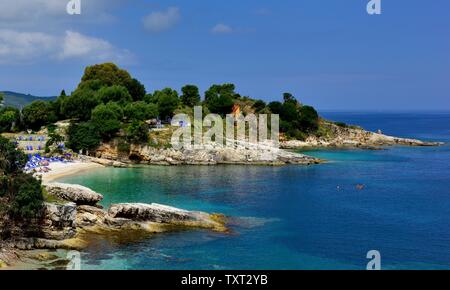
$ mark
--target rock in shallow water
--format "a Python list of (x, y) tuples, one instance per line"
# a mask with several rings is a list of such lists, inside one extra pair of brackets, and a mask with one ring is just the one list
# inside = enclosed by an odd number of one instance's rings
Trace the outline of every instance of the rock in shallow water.
[(187, 221), (191, 220), (193, 221), (201, 219), (195, 212), (191, 212), (176, 208), (168, 206), (152, 203), (154, 204), (126, 203), (121, 204), (116, 204), (111, 206), (108, 213), (110, 217), (117, 218), (124, 218), (133, 220), (138, 221), (149, 221), (161, 223), (167, 223), (175, 221)]
[(45, 185), (47, 191), (49, 195), (65, 200), (73, 202), (79, 205), (95, 205), (103, 199), (103, 196), (86, 187), (80, 185), (76, 185), (59, 183), (50, 183)]

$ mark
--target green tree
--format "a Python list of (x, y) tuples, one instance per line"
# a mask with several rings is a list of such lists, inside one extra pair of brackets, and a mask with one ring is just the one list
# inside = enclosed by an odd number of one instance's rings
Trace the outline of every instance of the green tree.
[(284, 93), (283, 96), (284, 103), (288, 103), (291, 102), (295, 104), (297, 104), (297, 101), (295, 97), (290, 93)]
[(0, 175), (4, 175), (15, 174), (20, 173), (22, 169), (25, 165), (27, 161), (26, 155), (21, 151), (16, 149), (16, 146), (7, 139), (1, 136), (0, 137)]
[(85, 122), (81, 123), (72, 123), (69, 127), (67, 132), (68, 138), (67, 147), (77, 152), (81, 150), (91, 150), (95, 149), (100, 145), (101, 141), (101, 137), (98, 128), (93, 123), (89, 122)]
[(125, 87), (121, 86), (113, 85), (115, 86), (106, 87), (102, 87), (97, 93), (98, 98), (105, 104), (109, 102), (115, 102), (119, 103), (123, 105), (132, 102), (132, 98), (128, 91)]
[(50, 102), (42, 101), (35, 101), (29, 105), (24, 108), (22, 112), (22, 119), (25, 127), (31, 129), (35, 130), (39, 130), (43, 126), (53, 122), (57, 121), (57, 117), (53, 107)]
[(214, 85), (209, 88), (205, 93), (205, 102), (210, 112), (220, 114), (223, 116), (227, 114), (231, 113), (234, 102), (238, 97), (238, 94), (235, 93), (235, 84), (224, 84), (222, 85)]
[(302, 106), (300, 109), (299, 125), (299, 129), (303, 131), (304, 132), (314, 132), (318, 130), (319, 126), (319, 116), (317, 112), (313, 107), (309, 106)]
[(82, 78), (80, 85), (83, 86), (84, 83), (90, 81), (94, 81), (103, 86), (113, 86), (117, 85), (127, 87), (127, 84), (131, 83), (132, 79), (129, 73), (125, 70), (121, 69), (116, 65), (112, 63), (105, 63), (103, 64), (99, 64), (87, 67)]
[(30, 174), (23, 174), (13, 177), (13, 181), (17, 190), (13, 199), (11, 206), (10, 212), (13, 216), (23, 218), (33, 218), (38, 216), (42, 214), (43, 204), (44, 200), (42, 192), (42, 187), (41, 180), (36, 179)]
[(149, 129), (148, 125), (144, 122), (140, 121), (134, 121), (127, 127), (126, 132), (127, 140), (132, 143), (134, 144), (138, 144), (147, 143), (149, 139)]
[(158, 115), (158, 106), (155, 104), (151, 104), (153, 103), (148, 104), (142, 101), (138, 102), (130, 103), (125, 107), (124, 112), (125, 118), (130, 121), (144, 121), (149, 119), (156, 118)]
[(13, 130), (19, 125), (20, 121), (20, 112), (18, 109), (11, 107), (6, 107), (0, 110), (0, 132), (8, 132)]
[(152, 94), (146, 94), (146, 96), (144, 98), (144, 102), (151, 104), (157, 104), (158, 102), (157, 96), (158, 97), (155, 93), (159, 91), (156, 91)]
[(280, 114), (280, 118), (285, 121), (292, 122), (296, 122), (299, 118), (299, 112), (297, 107), (292, 101), (283, 103)]
[(99, 90), (103, 87), (104, 87), (108, 86), (106, 85), (100, 80), (95, 80), (89, 80), (80, 82), (80, 83), (75, 91), (76, 92), (79, 90), (90, 90), (95, 92)]
[(283, 104), (280, 102), (276, 101), (274, 102), (270, 102), (268, 106), (270, 110), (273, 114), (278, 114), (279, 116), (282, 112), (283, 108)]
[[(179, 104), (179, 99), (177, 91), (173, 90), (169, 88), (166, 88), (161, 91), (155, 91), (153, 95), (151, 97), (152, 101), (155, 101), (158, 106), (158, 111), (161, 119), (163, 120), (167, 120), (167, 119), (172, 117)], [(148, 96), (147, 99), (149, 98)]]
[(63, 99), (61, 106), (61, 111), (65, 118), (73, 119), (77, 119), (81, 121), (85, 121), (89, 120), (91, 116), (91, 110), (101, 103), (94, 91), (89, 89), (77, 89), (71, 96)]
[(62, 91), (60, 94), (60, 95), (55, 101), (51, 102), (52, 106), (58, 120), (61, 120), (66, 119), (66, 116), (64, 115), (62, 105), (63, 103), (68, 97), (63, 89)]
[(2, 197), (1, 209), (11, 216), (19, 218), (30, 218), (37, 217), (42, 211), (43, 201), (41, 181), (35, 178), (30, 174), (25, 174), (22, 170), (28, 160), (23, 152), (15, 148), (17, 147), (7, 139), (0, 136), (0, 197)]
[(255, 111), (257, 113), (262, 112), (266, 107), (267, 106), (265, 102), (261, 100), (257, 100), (253, 105), (252, 107)]
[(48, 141), (47, 141), (45, 146), (45, 150), (47, 153), (51, 151), (50, 150), (52, 146), (56, 146), (57, 149), (60, 150), (59, 147), (64, 141), (65, 140), (63, 136), (55, 132), (51, 132), (53, 133), (50, 133), (48, 137), (49, 137)]
[(92, 123), (96, 126), (101, 137), (105, 140), (109, 140), (118, 132), (121, 127), (121, 121), (123, 117), (123, 112), (120, 106), (116, 103), (111, 102), (105, 105), (103, 104), (98, 105), (92, 112), (92, 115), (91, 119)]
[(127, 89), (133, 100), (134, 101), (142, 101), (144, 98), (146, 94), (146, 91), (145, 86), (136, 79), (132, 79), (129, 81), (127, 81), (126, 85), (125, 85)]
[(194, 85), (187, 85), (182, 88), (182, 94), (180, 98), (182, 104), (189, 107), (193, 107), (199, 104), (200, 102), (200, 95), (198, 87)]

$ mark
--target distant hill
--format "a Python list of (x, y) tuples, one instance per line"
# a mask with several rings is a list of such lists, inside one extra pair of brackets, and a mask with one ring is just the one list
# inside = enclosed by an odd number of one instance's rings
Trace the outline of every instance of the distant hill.
[(15, 107), (20, 109), (21, 108), (34, 101), (38, 100), (42, 100), (47, 101), (54, 100), (57, 98), (55, 97), (41, 97), (35, 96), (28, 94), (29, 95), (14, 92), (6, 91), (1, 92), (5, 95), (5, 105)]

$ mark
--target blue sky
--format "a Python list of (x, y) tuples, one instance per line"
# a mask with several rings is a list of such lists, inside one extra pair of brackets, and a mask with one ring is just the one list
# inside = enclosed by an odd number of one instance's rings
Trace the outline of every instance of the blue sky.
[(203, 90), (215, 83), (231, 82), (236, 84), (238, 93), (266, 100), (281, 99), (282, 92), (291, 92), (304, 103), (311, 104), (322, 110), (450, 110), (450, 2), (443, 0), (424, 1), (414, 0), (382, 0), (382, 15), (369, 16), (366, 11), (367, 0), (285, 0), (281, 1), (253, 0), (197, 0), (185, 1), (115, 0), (81, 0), (83, 14), (71, 16), (64, 11), (68, 0), (1, 0), (0, 8), (0, 90), (10, 90), (38, 95), (57, 95), (62, 88), (69, 92), (75, 88), (86, 65), (113, 60), (144, 83), (148, 91), (169, 87), (179, 89), (186, 83), (196, 84)]

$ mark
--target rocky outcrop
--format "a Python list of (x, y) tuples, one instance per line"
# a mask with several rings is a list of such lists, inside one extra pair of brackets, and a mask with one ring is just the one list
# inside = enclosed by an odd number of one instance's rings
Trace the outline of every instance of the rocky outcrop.
[(89, 157), (88, 160), (95, 163), (105, 166), (109, 167), (124, 168), (128, 167), (128, 163), (127, 165), (126, 163), (113, 160), (109, 159), (112, 157), (108, 156), (105, 156), (109, 158), (108, 159), (104, 158), (95, 158)]
[(223, 228), (223, 224), (219, 223), (209, 214), (202, 212), (188, 211), (168, 206), (152, 203), (154, 204), (134, 204), (127, 203), (123, 204), (116, 204), (111, 206), (109, 210), (108, 215), (113, 218), (121, 218), (136, 221), (152, 222), (157, 223), (179, 225), (196, 225), (197, 227), (214, 229)]
[(8, 248), (0, 243), (0, 269), (5, 268), (14, 263), (19, 259), (19, 254), (16, 250)]
[(310, 136), (303, 141), (293, 140), (285, 141), (281, 142), (281, 147), (287, 149), (295, 149), (313, 147), (369, 147), (394, 146), (394, 145), (411, 146), (438, 146), (444, 144), (437, 142), (428, 142), (412, 139), (393, 137), (382, 134), (370, 132), (357, 127), (344, 127), (328, 122), (320, 124), (326, 133), (321, 136)]
[(81, 249), (89, 245), (89, 236), (95, 234), (97, 240), (101, 235), (106, 239), (111, 235), (115, 236), (122, 233), (126, 234), (130, 233), (129, 231), (149, 234), (168, 231), (175, 229), (207, 229), (223, 232), (227, 231), (224, 217), (220, 215), (214, 215), (202, 212), (193, 212), (158, 204), (137, 204), (129, 203), (112, 205), (109, 210), (104, 210), (95, 203), (102, 199), (101, 195), (85, 187), (75, 185), (56, 183), (45, 184), (47, 192), (60, 200), (55, 203), (45, 203), (42, 217), (36, 220), (10, 223), (6, 227), (7, 221), (2, 220), (0, 224), (1, 233), (7, 228), (9, 238), (0, 242), (1, 249), (10, 249), (4, 253), (0, 251), (0, 267), (11, 264), (5, 260), (6, 252), (10, 254), (16, 249), (24, 250), (41, 249)]
[(62, 240), (74, 237), (76, 233), (75, 220), (77, 212), (77, 208), (75, 203), (69, 202), (64, 204), (45, 203), (45, 214), (40, 225), (41, 225), (41, 231), (40, 238), (55, 240)]
[(227, 164), (250, 165), (274, 165), (297, 164), (307, 165), (320, 163), (321, 160), (308, 156), (274, 148), (244, 149), (234, 148), (224, 148), (211, 146), (201, 149), (185, 149), (181, 150), (169, 149), (159, 149), (144, 145), (134, 145), (130, 146), (130, 151), (128, 155), (119, 154), (117, 145), (108, 143), (99, 147), (96, 153), (97, 157), (103, 159), (117, 160), (123, 163), (134, 163), (154, 165), (210, 165)]
[(76, 203), (78, 205), (95, 205), (103, 199), (102, 195), (97, 193), (86, 187), (78, 185), (65, 184), (59, 183), (49, 183), (44, 185), (49, 195), (56, 197), (60, 199)]

